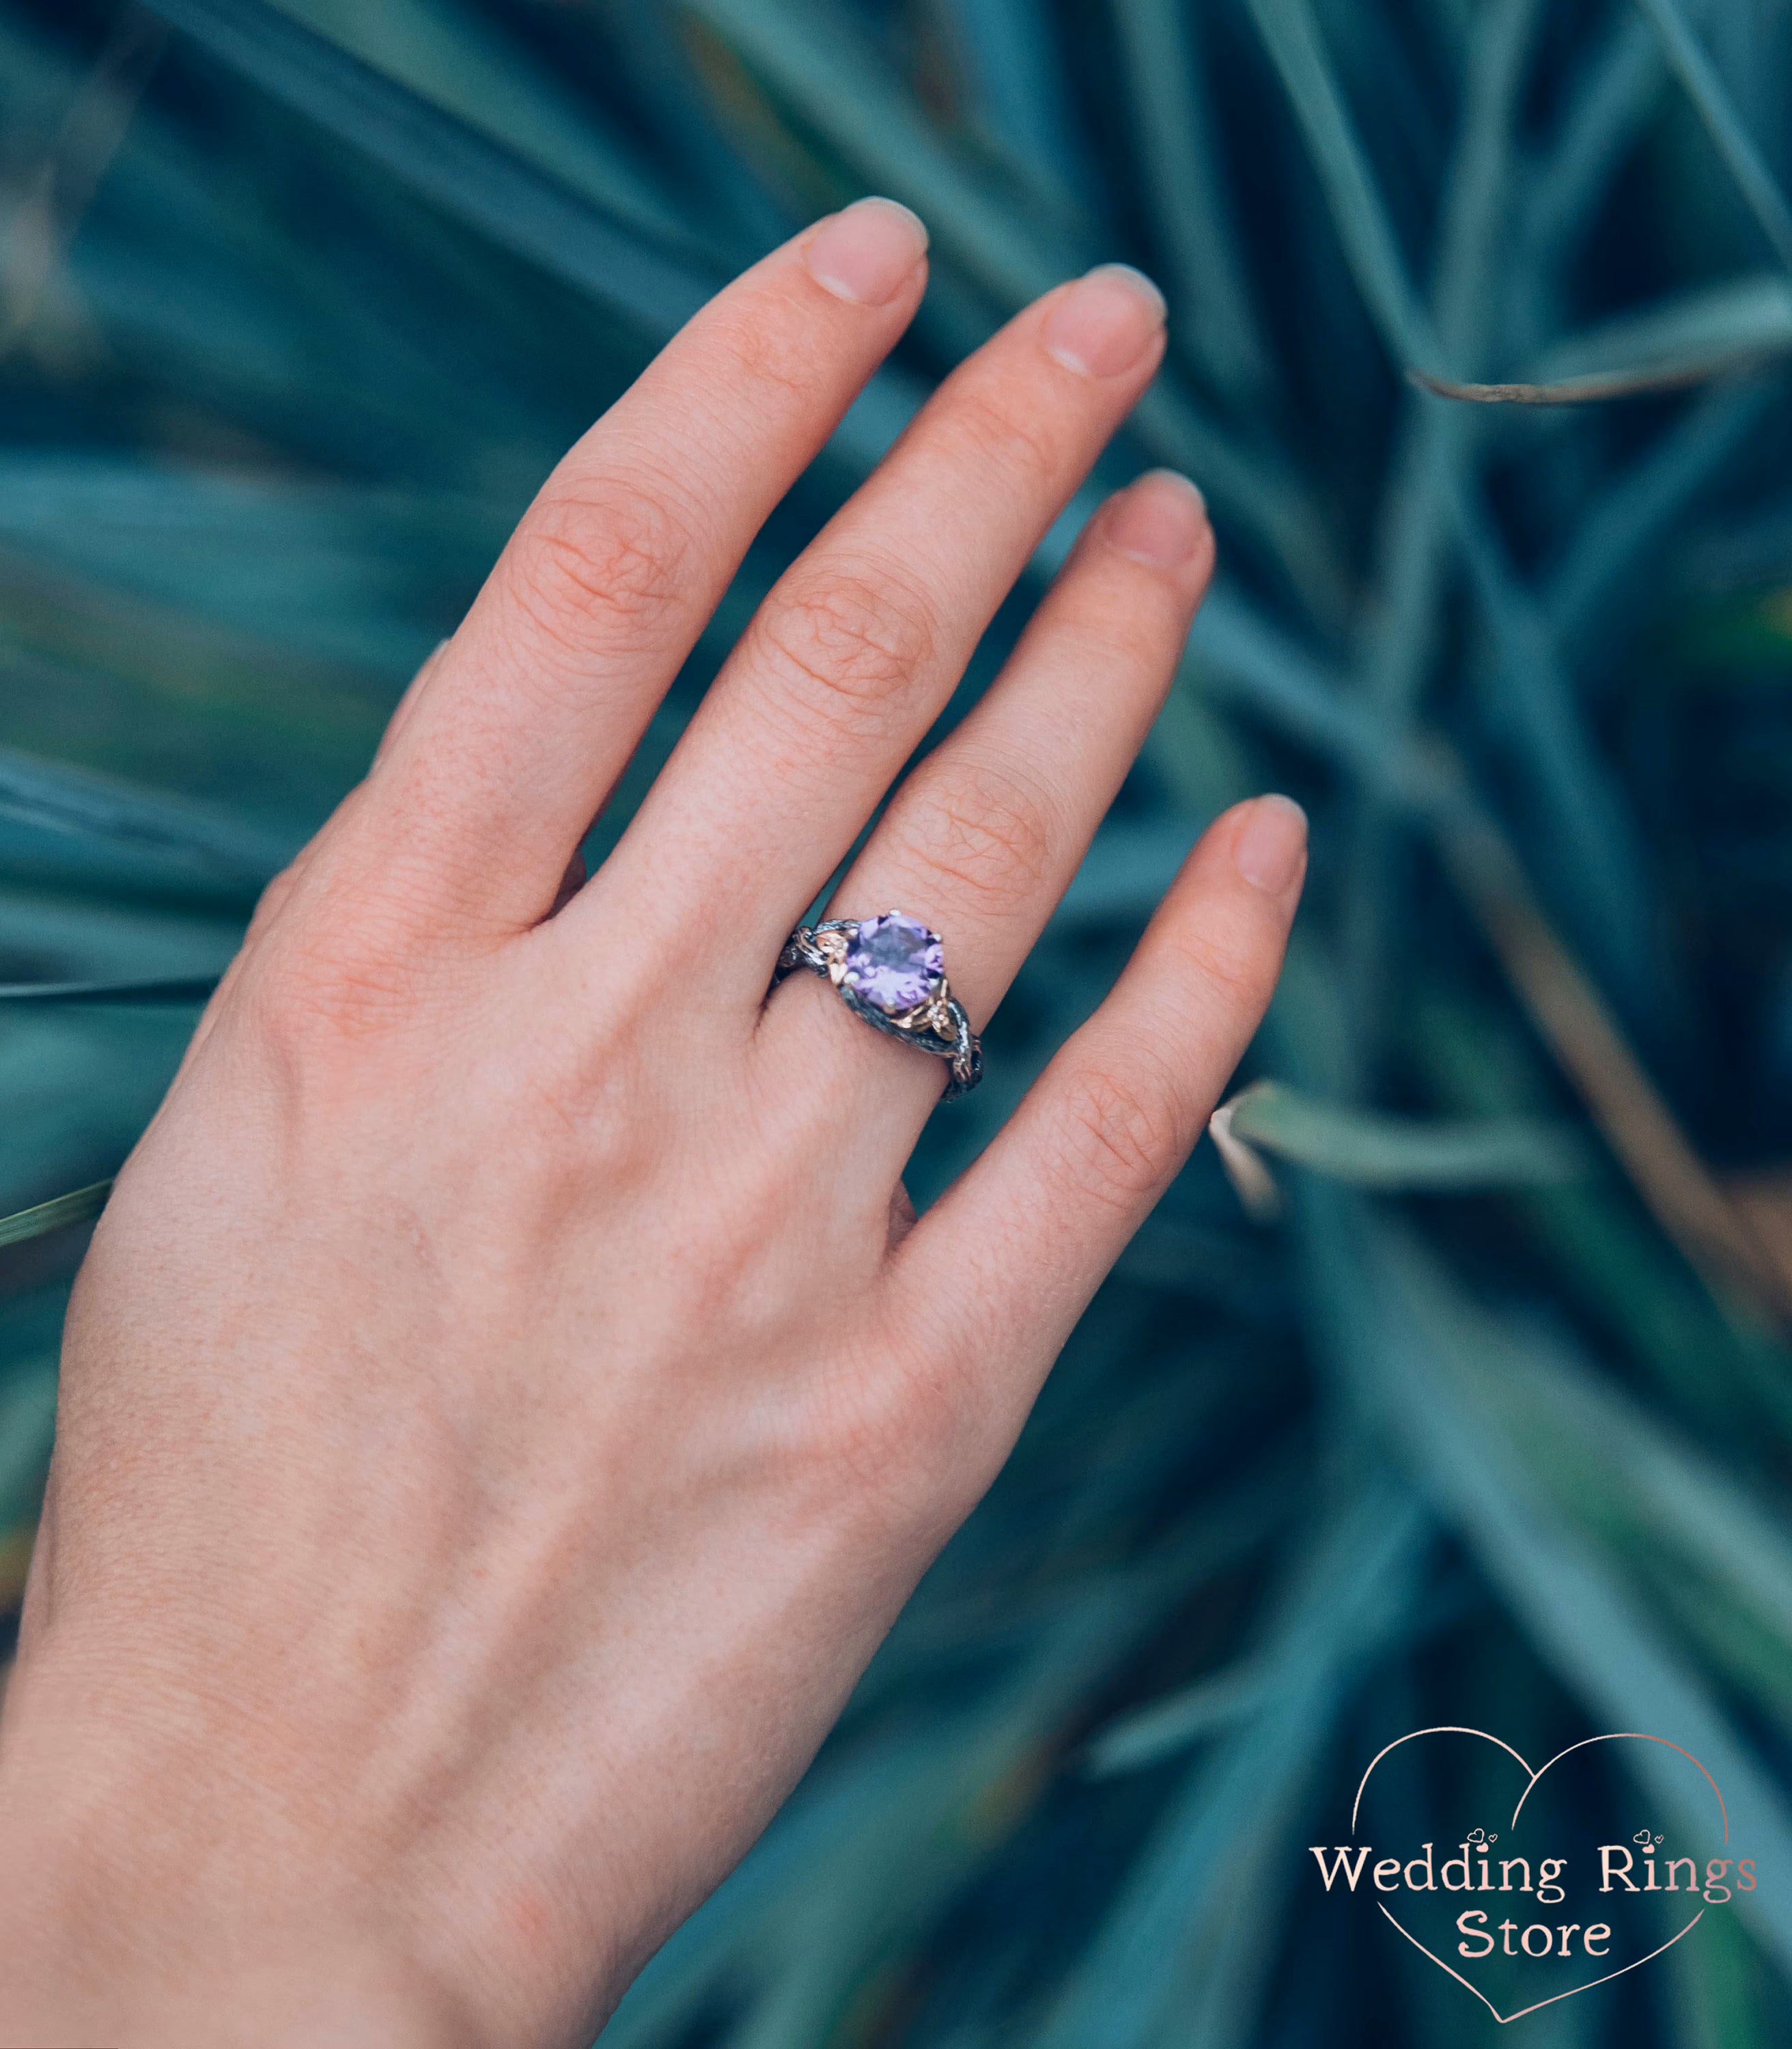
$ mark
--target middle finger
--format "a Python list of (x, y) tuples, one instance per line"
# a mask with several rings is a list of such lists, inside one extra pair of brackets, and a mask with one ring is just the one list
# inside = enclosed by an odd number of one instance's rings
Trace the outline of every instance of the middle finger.
[(693, 920), (722, 946), (710, 972), (733, 977), (741, 1001), (757, 1005), (778, 946), (840, 860), (953, 690), (987, 624), (1040, 541), (1155, 371), (1164, 348), (1163, 300), (1147, 279), (1122, 266), (1105, 266), (1028, 308), (948, 379), (880, 468), (773, 589), (597, 883), (563, 915), (572, 935), (621, 888), (632, 914), (671, 933)]

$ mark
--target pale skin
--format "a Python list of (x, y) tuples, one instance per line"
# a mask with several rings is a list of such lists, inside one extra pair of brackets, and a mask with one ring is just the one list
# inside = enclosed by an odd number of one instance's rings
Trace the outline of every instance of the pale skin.
[[(989, 617), (1157, 367), (1161, 304), (1135, 274), (1106, 269), (1048, 294), (963, 366), (767, 600), (608, 861), (581, 888), (568, 865), (755, 532), (910, 321), (925, 287), (924, 235), (901, 208), (870, 200), (819, 224), (741, 278), (697, 318), (555, 471), (460, 631), (407, 694), (371, 773), (268, 896), (97, 1231), (70, 1313), (55, 1464), (0, 1736), (0, 2044), (574, 2047), (587, 2043), (649, 1953), (741, 1858), (798, 1779), (919, 1576), (995, 1476), (1075, 1320), (1193, 1145), (1269, 998), (1305, 868), (1304, 820), (1281, 797), (1237, 806), (1206, 832), (1105, 1005), (1063, 1048), (979, 1161), (916, 1222), (899, 1177), (946, 1078), (939, 1062), (874, 1033), (806, 974), (766, 994), (780, 944), (849, 849), (947, 699)], [(982, 702), (908, 778), (832, 900), (836, 916), (902, 908), (944, 934), (952, 988), (983, 1026), (1068, 883), (1160, 706), (1214, 558), (1199, 494), (1157, 474), (1106, 504)]]

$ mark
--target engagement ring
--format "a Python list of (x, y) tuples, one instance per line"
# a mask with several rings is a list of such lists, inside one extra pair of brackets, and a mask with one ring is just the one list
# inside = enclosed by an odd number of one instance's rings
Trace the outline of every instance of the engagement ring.
[(943, 1100), (951, 1101), (970, 1091), (982, 1078), (982, 1046), (962, 1005), (950, 993), (944, 970), (943, 943), (939, 936), (919, 921), (894, 910), (864, 920), (836, 920), (796, 928), (781, 951), (772, 986), (799, 966), (828, 978), (847, 1006), (875, 1028), (947, 1061), (950, 1073)]

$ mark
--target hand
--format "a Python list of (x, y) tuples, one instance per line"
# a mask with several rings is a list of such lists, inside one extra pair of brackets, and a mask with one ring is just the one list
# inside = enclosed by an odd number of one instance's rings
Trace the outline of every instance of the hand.
[[(0, 1868), (31, 1876), (0, 1911), (0, 2042), (583, 2044), (651, 1950), (741, 1857), (802, 1771), (919, 1575), (993, 1479), (1074, 1320), (1191, 1148), (1269, 996), (1305, 865), (1301, 814), (1274, 797), (1229, 812), (1198, 846), (1109, 1001), (1061, 1052), (982, 1159), (916, 1223), (899, 1176), (946, 1079), (941, 1063), (876, 1034), (809, 974), (766, 993), (779, 950), (938, 713), (996, 607), (1158, 364), (1162, 310), (1145, 281), (1111, 268), (1048, 294), (965, 364), (766, 601), (609, 861), (576, 889), (567, 865), (756, 531), (908, 323), (924, 287), (924, 236), (903, 209), (865, 201), (767, 258), (698, 317), (554, 472), (457, 635), (413, 688), (371, 772), (268, 897), (97, 1231), (70, 1313), (57, 1449), (0, 1744)], [(1213, 558), (1199, 495), (1158, 475), (1105, 505), (985, 700), (902, 786), (835, 897), (842, 916), (902, 908), (945, 935), (952, 986), (981, 1028), (1054, 908), (1157, 711)]]

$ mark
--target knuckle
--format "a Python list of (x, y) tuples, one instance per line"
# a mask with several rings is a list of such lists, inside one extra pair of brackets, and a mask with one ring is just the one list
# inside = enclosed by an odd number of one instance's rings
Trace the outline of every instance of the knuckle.
[(1068, 572), (1064, 616), (1054, 623), (1064, 661), (1099, 672), (1117, 671), (1124, 678), (1151, 678), (1158, 699), (1168, 690), (1188, 632), (1188, 621), (1177, 608), (1157, 602), (1155, 591), (1148, 602), (1141, 602), (1137, 586), (1129, 589), (1104, 585), (1095, 576), (1079, 573), (1080, 564)]
[(935, 788), (918, 795), (906, 831), (916, 853), (929, 869), (946, 878), (977, 912), (999, 917), (1036, 901), (1050, 873), (1056, 838), (1053, 803), (1030, 777), (1014, 768), (980, 762), (962, 764)]
[(850, 733), (883, 729), (890, 703), (932, 659), (937, 638), (931, 605), (902, 575), (885, 567), (833, 566), (824, 571), (801, 572), (763, 614), (756, 632), (761, 651), (771, 658), (783, 684), (795, 690), (806, 715), (840, 724)]
[(788, 318), (766, 317), (768, 309), (762, 305), (728, 317), (718, 313), (716, 331), (720, 346), (737, 375), (736, 379), (787, 399), (807, 405), (814, 402), (818, 367), (812, 352), (802, 349)]
[(845, 1480), (847, 1498), (877, 1518), (908, 1520), (926, 1507), (937, 1505), (944, 1478), (964, 1460), (968, 1447), (981, 1440), (987, 1425), (972, 1377), (946, 1355), (911, 1348), (858, 1362), (855, 1372), (835, 1375), (816, 1393), (805, 1433), (805, 1458), (829, 1494), (838, 1499)]
[(980, 470), (993, 472), (1008, 487), (1036, 491), (1050, 485), (1058, 476), (1062, 461), (1055, 438), (1036, 415), (985, 391), (974, 388), (962, 394), (955, 410), (954, 427), (974, 453)]
[(418, 1009), (428, 953), (422, 941), (424, 913), (410, 892), (392, 877), (372, 891), (356, 882), (339, 862), (317, 862), (301, 875), (286, 900), (290, 908), (249, 965), (246, 1001), (260, 1036), (278, 1049), (308, 1056), (385, 1037)]
[(262, 962), (255, 981), (254, 1007), (262, 1035), (278, 1047), (309, 1053), (335, 1047), (352, 1048), (383, 1037), (412, 1013), (417, 997), (417, 973), (398, 956), (367, 944), (309, 933), (293, 935)]
[(1063, 1144), (1067, 1166), (1082, 1192), (1129, 1211), (1154, 1196), (1174, 1172), (1193, 1140), (1170, 1079), (1142, 1066), (1128, 1075), (1101, 1065), (1086, 1068), (1075, 1077), (1062, 1102)]
[(1228, 1009), (1253, 1012), (1262, 1007), (1269, 991), (1261, 963), (1250, 951), (1230, 937), (1198, 926), (1191, 926), (1177, 932), (1172, 942), (1179, 974), (1190, 978)]
[(513, 545), (507, 579), (510, 594), (544, 640), (572, 653), (582, 653), (597, 631), (638, 637), (675, 603), (693, 546), (690, 529), (671, 498), (639, 486), (612, 484), (547, 489), (519, 529)]

